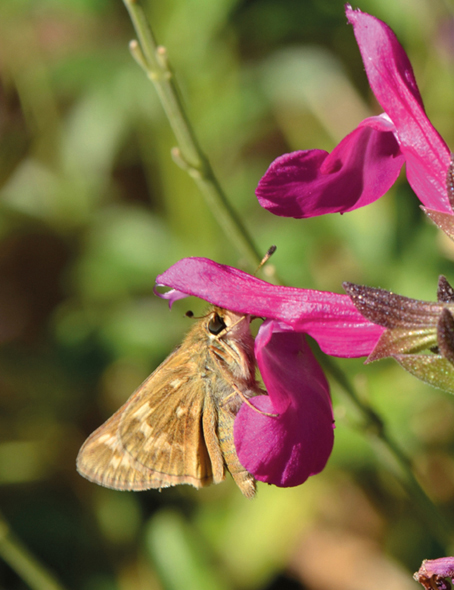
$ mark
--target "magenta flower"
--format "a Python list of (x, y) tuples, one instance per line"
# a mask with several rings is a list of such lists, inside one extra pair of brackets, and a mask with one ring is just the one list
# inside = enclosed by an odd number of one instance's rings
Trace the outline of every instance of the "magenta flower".
[(188, 295), (199, 297), (215, 305), (239, 313), (265, 319), (258, 332), (255, 342), (255, 355), (268, 395), (251, 399), (252, 403), (264, 412), (278, 415), (276, 417), (264, 415), (243, 404), (235, 420), (234, 437), (239, 459), (243, 466), (259, 480), (284, 487), (298, 485), (324, 468), (332, 449), (333, 441), (333, 418), (328, 384), (322, 371), (304, 338), (304, 332), (317, 339), (323, 351), (336, 356), (353, 357), (370, 354), (384, 329), (363, 317), (356, 309), (348, 295), (276, 286), (236, 269), (202, 258), (188, 258), (179, 261), (156, 279), (157, 285), (171, 287), (171, 291), (160, 295), (172, 302)]
[[(339, 144), (330, 154), (321, 150), (305, 150), (283, 155), (273, 162), (259, 183), (256, 193), (261, 205), (276, 215), (304, 218), (329, 213), (350, 211), (373, 202), (383, 195), (394, 183), (404, 162), (409, 183), (430, 215), (432, 211), (452, 215), (453, 188), (447, 186), (447, 176), (450, 164), (450, 150), (427, 117), (408, 57), (391, 29), (381, 20), (346, 5), (346, 15), (354, 30), (371, 88), (384, 111), (381, 115), (366, 119)], [(434, 220), (441, 225), (440, 215), (433, 215)]]

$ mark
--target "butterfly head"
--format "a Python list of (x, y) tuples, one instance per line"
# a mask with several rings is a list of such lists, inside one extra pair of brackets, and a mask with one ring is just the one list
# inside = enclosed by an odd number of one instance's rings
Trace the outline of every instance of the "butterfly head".
[(218, 307), (213, 307), (207, 316), (206, 330), (212, 340), (229, 339), (242, 340), (243, 338), (250, 339), (250, 323), (251, 319), (249, 315), (240, 314)]

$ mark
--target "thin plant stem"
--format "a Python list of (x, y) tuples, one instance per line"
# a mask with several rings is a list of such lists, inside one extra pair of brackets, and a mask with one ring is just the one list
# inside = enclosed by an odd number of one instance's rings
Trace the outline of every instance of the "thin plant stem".
[(64, 590), (64, 588), (36, 557), (32, 555), (28, 549), (17, 539), (4, 519), (0, 515), (0, 556), (18, 575), (33, 590)]
[(198, 186), (215, 218), (227, 236), (245, 259), (251, 270), (255, 270), (262, 258), (253, 240), (227, 198), (214, 173), (209, 161), (202, 151), (191, 124), (186, 114), (167, 55), (166, 49), (157, 43), (147, 20), (142, 6), (139, 0), (124, 0), (139, 40), (130, 42), (130, 50), (137, 63), (143, 68), (149, 79), (153, 82), (179, 146), (172, 149), (172, 157), (179, 166), (188, 172)]
[(454, 549), (454, 537), (450, 526), (446, 519), (442, 517), (439, 510), (422, 488), (414, 474), (414, 468), (410, 459), (390, 435), (387, 430), (384, 421), (372, 406), (358, 396), (354, 388), (341, 368), (328, 355), (323, 355), (315, 350), (316, 354), (324, 368), (340, 386), (360, 412), (363, 418), (362, 430), (366, 431), (371, 437), (375, 438), (394, 461), (394, 465), (398, 465), (397, 474), (407, 493), (414, 502), (419, 513), (434, 537), (445, 549), (447, 554)]

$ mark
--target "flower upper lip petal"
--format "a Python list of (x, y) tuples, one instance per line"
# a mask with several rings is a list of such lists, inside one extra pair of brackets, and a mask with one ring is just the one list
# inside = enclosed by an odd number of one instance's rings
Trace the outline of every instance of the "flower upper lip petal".
[(273, 285), (235, 268), (217, 263), (205, 258), (184, 258), (157, 277), (157, 284), (171, 287), (180, 299), (181, 294), (193, 295), (220, 307), (236, 312), (277, 320), (282, 323), (282, 330), (304, 332), (315, 338), (324, 352), (337, 356), (352, 357), (368, 355), (373, 348), (384, 329), (364, 318), (351, 301), (348, 295), (328, 292)]
[(347, 18), (353, 26), (370, 85), (378, 101), (396, 127), (396, 137), (406, 160), (407, 176), (410, 184), (421, 201), (425, 206), (440, 211), (452, 213), (447, 193), (446, 180), (447, 171), (450, 163), (450, 150), (430, 121), (425, 112), (423, 102), (416, 82), (411, 64), (404, 50), (393, 32), (387, 24), (368, 14), (351, 8), (347, 4), (346, 10)]
[[(262, 413), (255, 411), (244, 403), (235, 419), (234, 430), (235, 443), (240, 463), (259, 480), (285, 487), (301, 485), (308, 477), (322, 471), (332, 451), (334, 437), (333, 432), (334, 424), (328, 384), (322, 371), (302, 334), (281, 332), (277, 321), (266, 321), (256, 339), (256, 355), (258, 364), (269, 395), (255, 397), (250, 400)], [(279, 412), (278, 417), (269, 417), (262, 412)]]

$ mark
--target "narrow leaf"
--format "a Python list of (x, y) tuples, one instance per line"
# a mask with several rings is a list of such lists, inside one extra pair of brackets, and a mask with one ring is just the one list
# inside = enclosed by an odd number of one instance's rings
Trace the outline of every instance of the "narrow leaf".
[(413, 354), (411, 355), (394, 355), (394, 357), (401, 366), (419, 379), (428, 384), (441, 389), (450, 393), (454, 393), (454, 366), (445, 358), (440, 355), (429, 355)]

